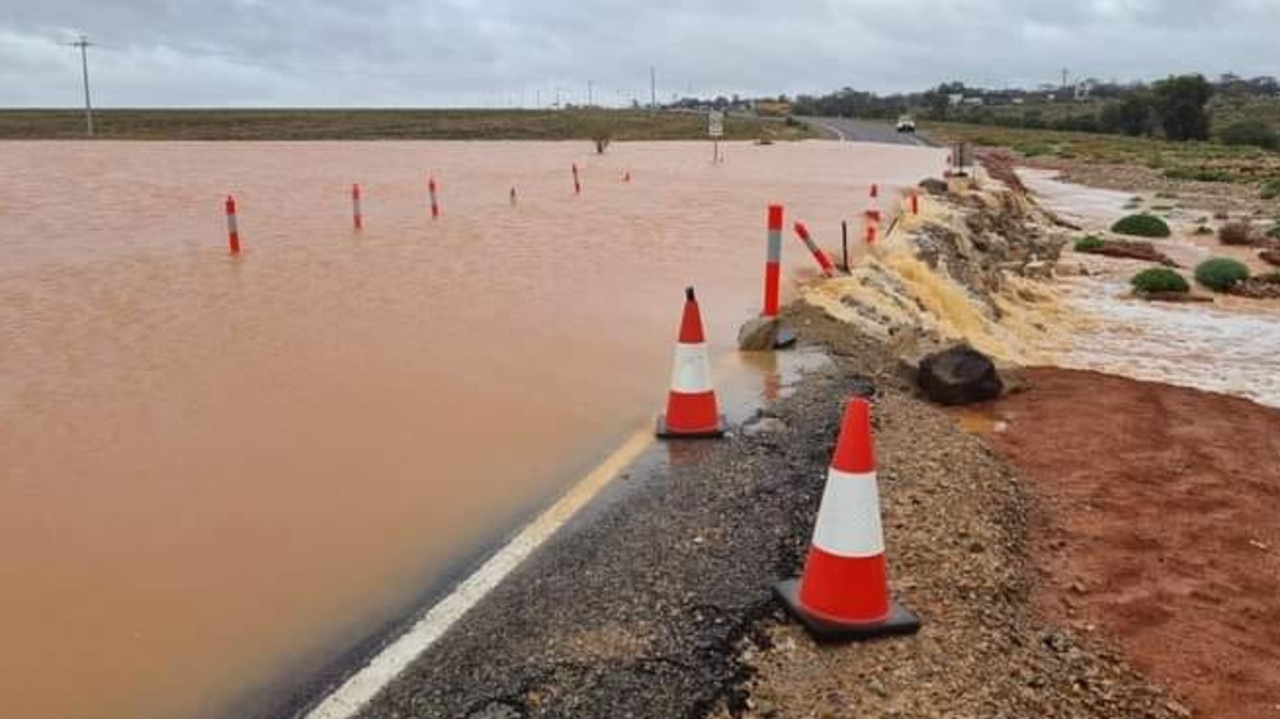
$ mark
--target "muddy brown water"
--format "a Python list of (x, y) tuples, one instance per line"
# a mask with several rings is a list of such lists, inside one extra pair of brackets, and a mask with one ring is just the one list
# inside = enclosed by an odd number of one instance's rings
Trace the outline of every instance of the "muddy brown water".
[[(714, 167), (705, 143), (618, 144), (598, 158), (582, 143), (0, 143), (0, 626), (0, 715), (14, 719), (206, 717), (335, 655), (396, 613), (458, 559), (564, 489), (662, 406), (684, 284), (697, 283), (716, 358), (728, 355), (738, 324), (759, 310), (766, 202), (784, 201), (789, 221), (804, 217), (824, 246), (839, 248), (838, 223), (861, 212), (870, 181), (894, 187), (937, 173), (942, 157), (936, 150), (817, 142), (766, 147), (730, 143), (725, 165)], [(238, 195), (244, 255), (227, 257), (222, 202), (228, 190)], [(352, 181), (364, 184), (365, 231), (352, 234), (348, 193)], [(440, 180), (443, 217), (432, 222), (425, 206), (427, 172)], [(787, 269), (807, 273), (811, 260), (791, 236), (786, 237)], [(573, 197), (570, 164), (582, 166), (584, 195)]]

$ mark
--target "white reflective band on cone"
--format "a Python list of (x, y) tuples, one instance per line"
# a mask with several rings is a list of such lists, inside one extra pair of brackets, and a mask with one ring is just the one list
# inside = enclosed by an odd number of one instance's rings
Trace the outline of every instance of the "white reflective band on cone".
[(690, 394), (709, 392), (713, 390), (706, 343), (696, 344), (677, 344), (671, 386), (672, 391)]
[(883, 554), (884, 548), (876, 473), (852, 474), (830, 469), (814, 532), (813, 545), (830, 554), (847, 557), (869, 557)]
[(234, 214), (228, 214), (227, 219), (229, 232), (237, 232), (238, 230), (237, 216)]

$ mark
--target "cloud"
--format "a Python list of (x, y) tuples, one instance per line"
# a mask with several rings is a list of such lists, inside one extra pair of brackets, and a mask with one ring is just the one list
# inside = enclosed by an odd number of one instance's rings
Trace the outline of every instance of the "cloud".
[(881, 91), (914, 90), (952, 79), (987, 85), (1032, 85), (1056, 80), (1064, 66), (1074, 75), (1113, 79), (1151, 78), (1174, 72), (1280, 74), (1280, 59), (1270, 52), (1272, 30), (1280, 21), (1280, 0), (1083, 0), (1071, 4), (1055, 0), (734, 0), (649, 0), (155, 0), (0, 0), (0, 70), (0, 104), (7, 106), (75, 106), (80, 100), (78, 55), (64, 44), (81, 30), (92, 36), (91, 71), (97, 105), (106, 106), (409, 106), (534, 104), (535, 99), (584, 101), (590, 79), (597, 101), (614, 102), (648, 98), (648, 67), (658, 67), (660, 95), (820, 92), (845, 86)]

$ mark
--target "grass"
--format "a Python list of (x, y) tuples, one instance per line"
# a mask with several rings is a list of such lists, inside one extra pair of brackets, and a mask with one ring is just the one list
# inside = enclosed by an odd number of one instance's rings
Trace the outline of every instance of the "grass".
[[(538, 110), (395, 110), (391, 109), (329, 110), (244, 110), (100, 110), (95, 112), (96, 136), (107, 139), (144, 140), (340, 140), (419, 139), (464, 140), (489, 139), (524, 140), (586, 140), (605, 132), (614, 141), (706, 139), (708, 122), (702, 114), (592, 109), (554, 111)], [(83, 112), (55, 110), (0, 110), (0, 139), (82, 139), (85, 133)], [(755, 140), (766, 136), (778, 141), (812, 137), (809, 128), (777, 120), (731, 117), (725, 119), (725, 138), (732, 140)]]
[(953, 123), (926, 123), (921, 125), (921, 131), (940, 141), (949, 142), (963, 141), (981, 145), (1011, 148), (1053, 148), (1052, 158), (1076, 159), (1085, 163), (1142, 166), (1158, 170), (1171, 179), (1261, 185), (1264, 180), (1280, 176), (1280, 154), (1251, 147), (1229, 146), (1211, 142), (1176, 143), (1157, 139), (1086, 133), (1027, 129)]

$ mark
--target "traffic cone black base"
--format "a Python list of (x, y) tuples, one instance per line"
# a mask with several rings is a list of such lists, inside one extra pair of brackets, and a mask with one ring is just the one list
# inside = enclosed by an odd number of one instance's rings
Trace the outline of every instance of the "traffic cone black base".
[(721, 415), (715, 428), (704, 432), (693, 433), (685, 432), (674, 433), (667, 428), (666, 415), (660, 415), (657, 420), (656, 427), (656, 436), (661, 439), (719, 439), (725, 436), (728, 425), (725, 416)]
[(799, 579), (792, 579), (776, 583), (774, 590), (789, 612), (799, 620), (818, 641), (859, 641), (884, 637), (916, 634), (920, 627), (920, 620), (912, 611), (896, 602), (890, 602), (890, 615), (884, 621), (867, 624), (850, 624), (837, 622), (814, 615), (803, 608), (799, 600)]

